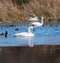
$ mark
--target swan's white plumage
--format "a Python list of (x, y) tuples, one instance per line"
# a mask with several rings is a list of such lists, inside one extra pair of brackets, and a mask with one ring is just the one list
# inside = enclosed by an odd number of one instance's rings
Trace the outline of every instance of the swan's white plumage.
[(19, 36), (22, 37), (20, 36), (25, 37), (34, 37), (34, 34), (29, 30), (34, 28), (32, 27), (34, 26), (30, 26), (28, 29), (28, 32), (23, 32), (15, 34), (13, 35), (17, 37), (18, 36)]
[(42, 17), (41, 20), (41, 22), (37, 21), (36, 22), (32, 22), (31, 25), (38, 26), (42, 26), (43, 25), (43, 21), (44, 17)]
[(35, 35), (27, 32), (21, 32), (23, 33), (18, 33), (13, 36), (15, 36), (26, 37), (26, 36), (31, 37)]
[(38, 26), (42, 26), (44, 24), (39, 22), (38, 22), (35, 22), (31, 23), (31, 25)]
[(41, 22), (39, 22), (39, 20), (38, 16), (32, 15), (35, 17), (31, 17), (30, 16), (29, 21), (31, 21), (30, 25), (38, 26), (42, 26), (43, 25), (43, 21), (44, 17), (41, 18)]
[(35, 17), (31, 17), (30, 16), (29, 21), (38, 21), (39, 20), (37, 16), (33, 16)]

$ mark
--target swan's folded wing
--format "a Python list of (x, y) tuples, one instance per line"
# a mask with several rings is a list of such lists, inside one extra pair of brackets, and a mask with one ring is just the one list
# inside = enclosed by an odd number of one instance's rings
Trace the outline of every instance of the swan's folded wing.
[(35, 36), (27, 32), (22, 32), (24, 33), (18, 33), (13, 36), (20, 37), (18, 36), (23, 37), (33, 36)]
[(14, 34), (14, 36), (26, 36), (28, 34), (25, 32), (21, 33)]

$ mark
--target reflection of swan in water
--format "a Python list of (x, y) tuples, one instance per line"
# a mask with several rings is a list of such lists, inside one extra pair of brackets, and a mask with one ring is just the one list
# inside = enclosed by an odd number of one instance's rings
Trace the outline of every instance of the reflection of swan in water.
[(29, 38), (28, 45), (29, 47), (33, 47), (34, 45), (33, 41), (32, 43), (32, 38)]
[(38, 22), (32, 22), (31, 25), (40, 26), (41, 26), (43, 25), (43, 21), (44, 17), (42, 17), (41, 20), (41, 22), (36, 21)]
[(33, 42), (29, 42), (28, 45), (29, 47), (33, 47), (34, 45), (34, 43)]
[(23, 37), (22, 39), (24, 43), (22, 44), (27, 43), (26, 45), (30, 47), (34, 47), (33, 38), (34, 37)]
[[(34, 37), (15, 37), (16, 39), (13, 41), (15, 45), (15, 42), (20, 46), (28, 46), (28, 47), (34, 47), (35, 43), (34, 43)], [(16, 42), (16, 41), (18, 41)], [(18, 42), (18, 43), (17, 42)]]
[(30, 30), (30, 29), (34, 29), (33, 25), (32, 27), (31, 25), (28, 29), (28, 32), (23, 32), (15, 34), (13, 35), (16, 36), (20, 37), (18, 36), (22, 37), (20, 36), (24, 37), (28, 37), (26, 36), (30, 37), (34, 37), (34, 35)]

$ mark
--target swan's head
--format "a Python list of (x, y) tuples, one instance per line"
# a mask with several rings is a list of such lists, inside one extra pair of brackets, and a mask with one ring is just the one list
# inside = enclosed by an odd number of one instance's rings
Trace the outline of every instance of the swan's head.
[(32, 25), (28, 28), (31, 29), (34, 31), (34, 25)]
[(34, 26), (30, 26), (31, 29), (34, 29)]

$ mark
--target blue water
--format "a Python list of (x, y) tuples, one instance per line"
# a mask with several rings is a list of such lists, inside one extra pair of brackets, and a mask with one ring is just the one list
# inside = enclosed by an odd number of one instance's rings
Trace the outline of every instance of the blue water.
[[(3, 33), (1, 32), (5, 33), (6, 29), (8, 31), (8, 35), (7, 39), (4, 35), (0, 36), (0, 46), (28, 46), (28, 45), (30, 42), (34, 44), (35, 45), (60, 45), (60, 25), (54, 26), (44, 26), (38, 27), (36, 26), (35, 25), (34, 30), (35, 31), (31, 30), (33, 34), (34, 32), (35, 36), (33, 37), (14, 37), (14, 34), (22, 32), (27, 32), (29, 26), (24, 26), (20, 25), (22, 26), (10, 27), (0, 27), (0, 33)], [(17, 28), (19, 28), (19, 30), (17, 31), (14, 30)]]

